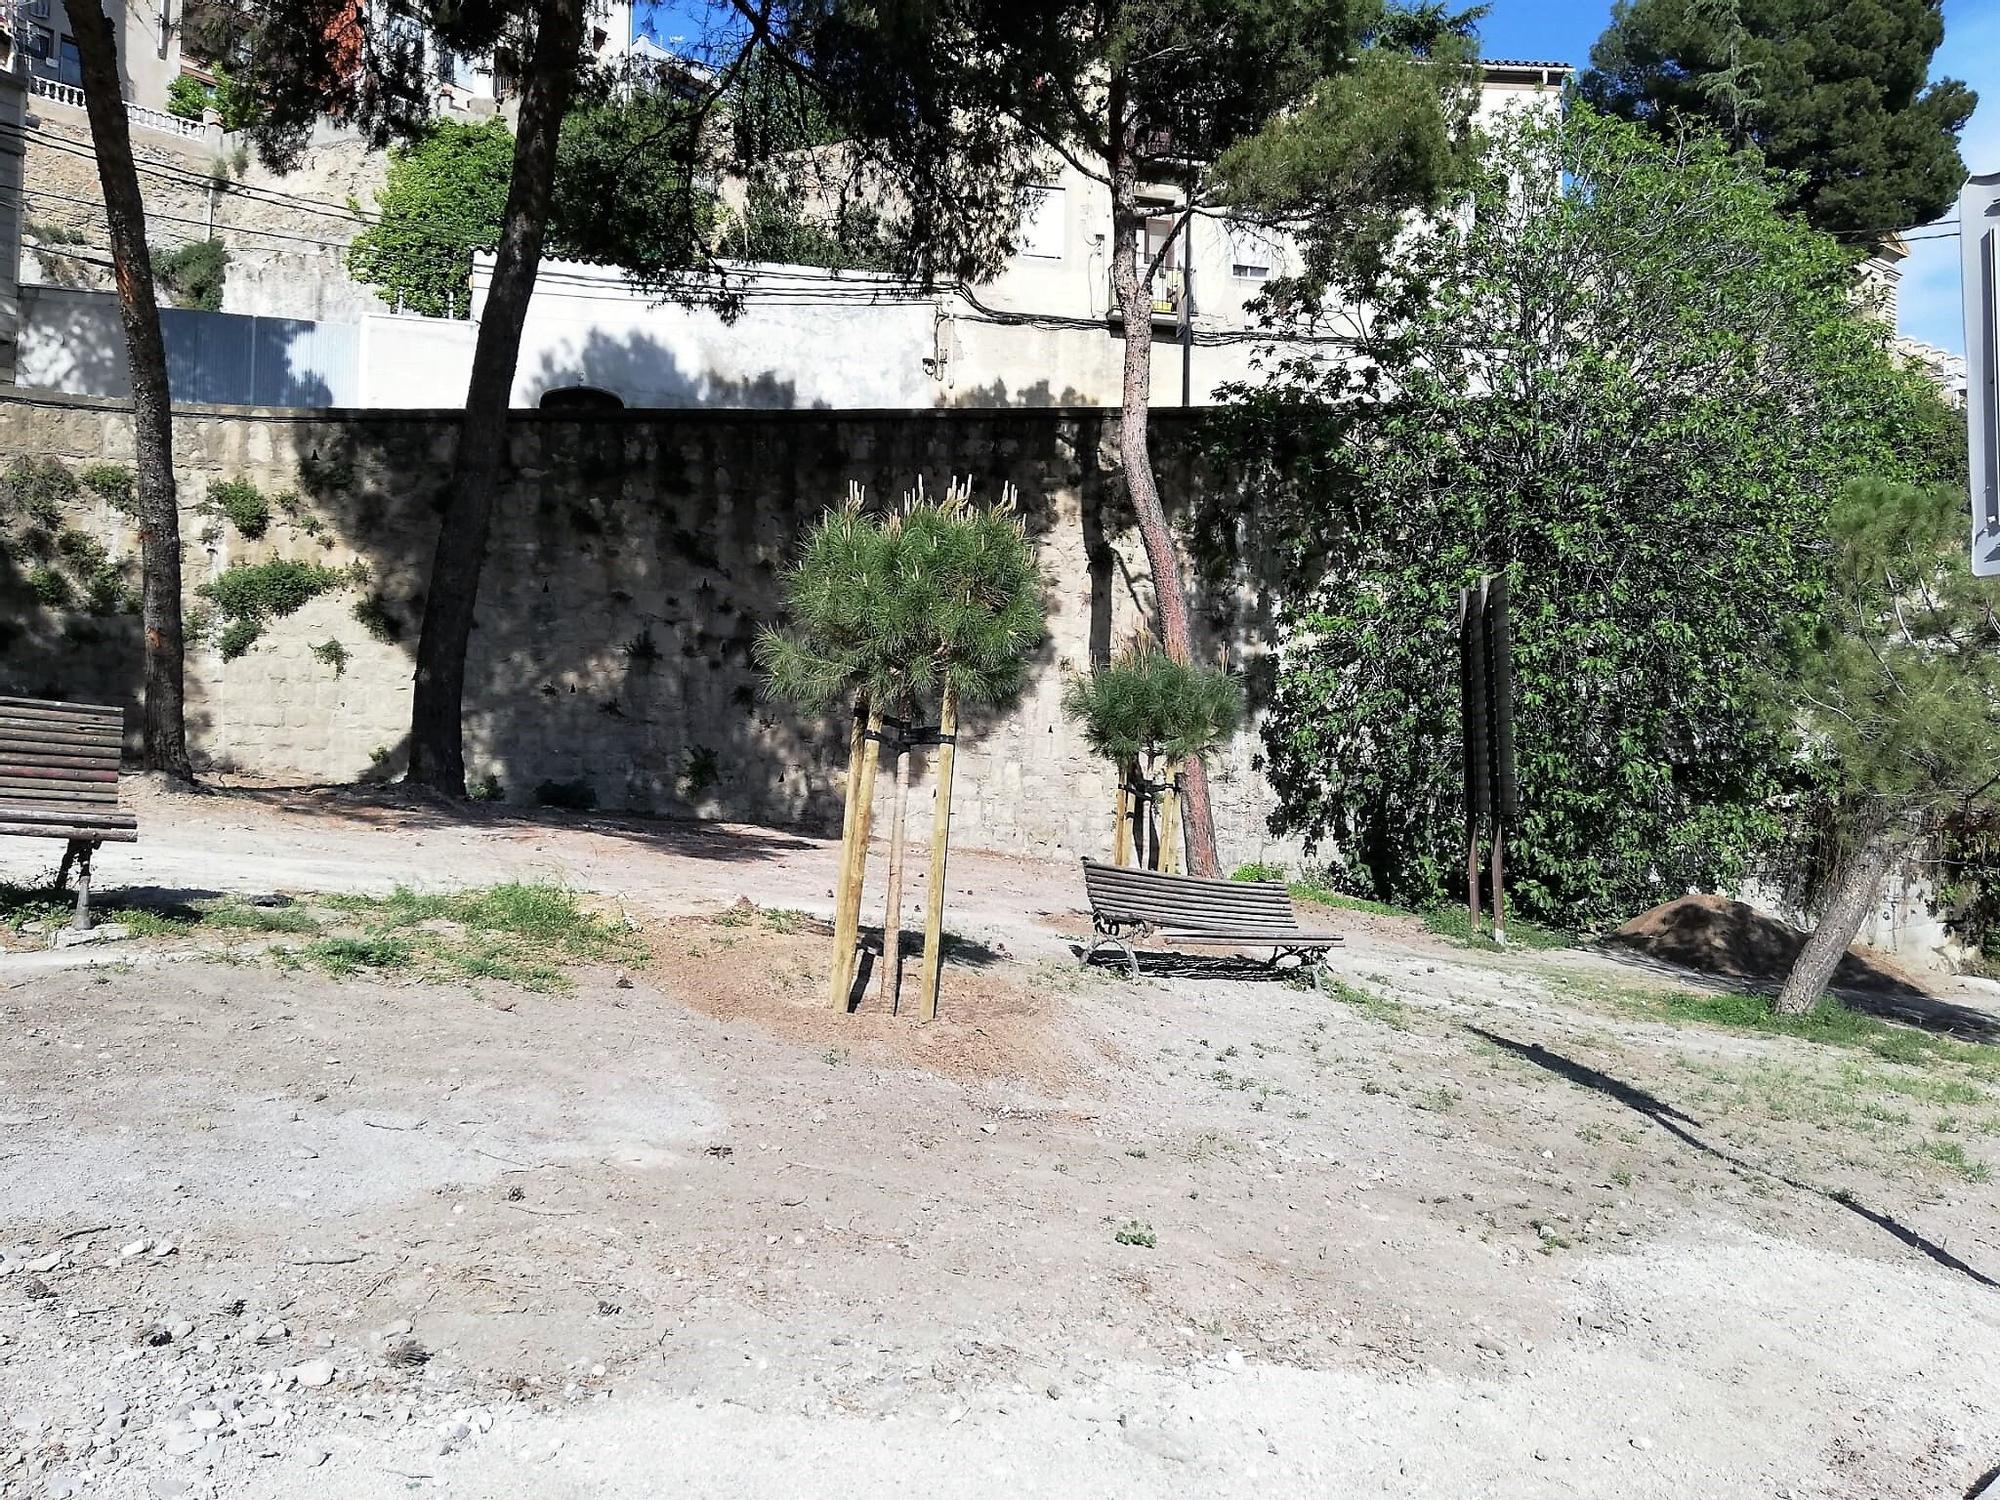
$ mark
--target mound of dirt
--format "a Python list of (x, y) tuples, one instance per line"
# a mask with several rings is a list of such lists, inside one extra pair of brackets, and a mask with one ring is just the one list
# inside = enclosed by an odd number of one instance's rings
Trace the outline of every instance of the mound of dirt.
[[(1782, 981), (1805, 943), (1807, 934), (1746, 904), (1711, 895), (1693, 894), (1662, 904), (1642, 913), (1611, 934), (1606, 941), (1663, 961), (1708, 974), (1749, 981)], [(1851, 947), (1835, 973), (1835, 984), (1848, 987), (1921, 993), (1921, 987), (1876, 955)]]

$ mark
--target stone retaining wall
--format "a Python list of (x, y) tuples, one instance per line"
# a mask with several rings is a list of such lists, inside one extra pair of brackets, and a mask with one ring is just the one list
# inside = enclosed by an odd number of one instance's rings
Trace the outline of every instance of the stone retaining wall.
[[(805, 720), (760, 695), (750, 651), (802, 527), (859, 479), (879, 498), (969, 473), (983, 496), (1014, 482), (1048, 573), (1051, 632), (1023, 703), (1004, 717), (972, 724), (956, 787), (957, 826), (970, 846), (1095, 853), (1108, 842), (1111, 777), (1058, 712), (1062, 676), (1102, 656), (1138, 628), (1151, 591), (1142, 551), (1114, 473), (1115, 416), (1098, 409), (862, 412), (684, 411), (571, 416), (517, 412), (468, 665), (468, 771), (524, 802), (546, 783), (583, 783), (602, 805), (828, 828), (838, 823), (841, 727)], [(175, 420), (188, 597), (233, 563), (283, 556), (366, 573), (274, 624), (246, 654), (226, 662), (211, 641), (189, 656), (190, 729), (197, 752), (211, 764), (312, 781), (345, 781), (401, 769), (408, 720), (413, 647), (458, 413), (185, 408)], [(39, 606), (20, 560), (0, 561), (0, 619), (20, 622), (0, 653), (0, 690), (138, 703), (136, 619)], [(59, 459), (74, 469), (131, 461), (130, 419), (117, 402), (0, 388), (0, 464), (18, 453)], [(1263, 828), (1268, 799), (1246, 735), (1214, 764), (1225, 863), (1279, 852)], [(255, 541), (209, 512), (209, 488), (237, 477), (299, 501)], [(1157, 413), (1155, 441), (1167, 493), (1185, 501), (1202, 479), (1191, 456), (1191, 413)], [(1255, 653), (1258, 589), (1203, 602), (1212, 646), (1228, 645), (1236, 663)], [(109, 503), (83, 496), (70, 523), (124, 559), (137, 558), (132, 521)], [(374, 603), (377, 634), (356, 617), (361, 602)]]

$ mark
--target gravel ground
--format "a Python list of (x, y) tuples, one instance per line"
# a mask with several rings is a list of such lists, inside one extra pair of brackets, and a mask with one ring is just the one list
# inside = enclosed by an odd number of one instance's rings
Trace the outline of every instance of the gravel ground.
[[(617, 897), (644, 934), (649, 962), (578, 969), (570, 992), (320, 975), (198, 937), (0, 960), (0, 1496), (197, 1496), (1108, 1496), (1880, 1497), (1963, 1496), (2000, 1458), (1996, 1193), (1977, 1168), (2000, 1153), (2000, 1100), (1976, 1071), (1902, 1067), (1853, 1051), (1646, 1020), (1617, 990), (1658, 981), (1594, 955), (1475, 957), (1397, 920), (1320, 914), (1353, 932), (1337, 995), (1269, 980), (1242, 964), (1126, 982), (1068, 957), (1072, 870), (992, 857), (954, 861), (955, 927), (970, 940), (938, 1024), (819, 1007), (825, 940), (807, 922), (726, 908), (739, 898), (821, 912), (832, 859), (823, 843), (770, 832), (502, 818), (459, 826), (417, 811), (290, 795), (148, 804), (149, 842), (104, 857), (103, 876), (177, 890), (377, 890), (415, 864), (437, 885), (541, 873)], [(1964, 1143), (1962, 1167), (1914, 1149), (1943, 1138)]]

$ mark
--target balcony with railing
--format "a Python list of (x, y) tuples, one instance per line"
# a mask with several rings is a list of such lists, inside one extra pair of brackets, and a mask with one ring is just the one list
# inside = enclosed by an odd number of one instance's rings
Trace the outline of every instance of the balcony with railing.
[[(134, 126), (193, 140), (219, 140), (219, 127), (211, 127), (198, 120), (192, 120), (128, 101), (125, 106), (127, 115)], [(86, 108), (83, 87), (30, 70), (27, 80), (29, 92), (36, 96), (79, 109)]]
[[(1151, 322), (1155, 327), (1178, 326), (1182, 319), (1185, 296), (1185, 281), (1182, 271), (1176, 267), (1167, 267), (1156, 273), (1151, 282)], [(1107, 304), (1109, 321), (1115, 325), (1124, 322), (1124, 312), (1114, 273), (1107, 272), (1108, 291)]]

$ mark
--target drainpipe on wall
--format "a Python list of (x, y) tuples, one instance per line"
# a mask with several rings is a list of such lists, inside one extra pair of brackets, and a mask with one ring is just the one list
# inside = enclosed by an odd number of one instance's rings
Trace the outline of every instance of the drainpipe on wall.
[(16, 380), (22, 312), (20, 284), (24, 170), (26, 85), (22, 74), (24, 59), (11, 32), (0, 31), (0, 384), (12, 385)]

